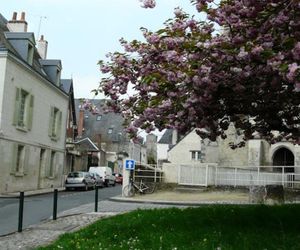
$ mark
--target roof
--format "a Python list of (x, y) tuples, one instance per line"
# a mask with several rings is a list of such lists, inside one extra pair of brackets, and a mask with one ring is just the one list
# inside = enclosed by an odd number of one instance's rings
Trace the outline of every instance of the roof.
[(32, 40), (35, 44), (34, 33), (30, 32), (13, 32), (7, 31), (6, 33), (5, 31), (5, 35), (7, 39), (25, 39)]
[[(22, 58), (22, 57), (13, 46), (10, 42), (9, 40), (10, 38), (17, 39), (28, 39), (32, 42), (35, 43), (34, 34), (30, 32), (10, 32), (6, 25), (8, 23), (6, 19), (0, 14), (0, 51), (6, 51), (22, 62), (26, 65), (30, 67), (31, 69), (32, 70), (40, 75), (46, 80), (54, 86), (59, 89), (62, 90), (62, 89), (56, 86), (51, 80), (46, 73), (44, 69), (42, 64), (40, 62), (41, 58), (38, 52), (36, 47), (34, 45), (34, 52), (32, 65), (29, 65), (27, 61)], [(48, 64), (52, 61), (52, 66), (54, 62), (57, 63), (61, 61), (59, 60), (46, 60)], [(57, 64), (57, 66), (61, 67), (61, 64)]]
[(40, 61), (41, 65), (46, 66), (56, 66), (61, 69), (62, 67), (61, 60), (53, 59), (40, 59)]
[[(101, 135), (101, 141), (107, 143), (109, 142), (124, 143), (128, 141), (128, 139), (123, 126), (124, 118), (119, 114), (111, 112), (107, 113), (104, 110), (105, 105), (106, 101), (105, 99), (91, 99), (90, 102), (98, 108), (99, 111), (96, 115), (87, 110), (84, 110), (84, 129), (83, 136), (88, 137), (94, 140), (96, 135)], [(82, 103), (82, 99), (75, 99), (76, 116), (79, 120), (79, 113), (80, 107)], [(77, 124), (79, 124), (78, 121), (77, 119)]]
[(72, 90), (72, 79), (61, 79), (61, 87), (66, 93), (70, 94), (70, 93)]
[(76, 143), (74, 144), (81, 145), (79, 146), (87, 151), (99, 151), (99, 149), (89, 138), (86, 138), (82, 139), (78, 141), (74, 142)]
[(172, 144), (172, 141), (173, 129), (167, 129), (164, 134), (163, 134), (161, 138), (158, 142), (158, 143), (163, 144)]

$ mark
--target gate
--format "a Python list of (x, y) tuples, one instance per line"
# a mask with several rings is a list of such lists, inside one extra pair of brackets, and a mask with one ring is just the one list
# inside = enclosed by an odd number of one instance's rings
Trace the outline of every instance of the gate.
[(207, 186), (208, 183), (207, 178), (208, 180), (208, 166), (198, 166), (184, 165), (180, 165), (179, 168), (178, 179), (178, 183), (181, 185), (203, 186)]

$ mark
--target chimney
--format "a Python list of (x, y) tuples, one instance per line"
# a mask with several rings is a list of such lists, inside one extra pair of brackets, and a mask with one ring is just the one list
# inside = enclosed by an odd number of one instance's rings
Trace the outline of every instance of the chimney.
[(83, 128), (84, 118), (84, 111), (81, 107), (79, 111), (79, 115), (78, 130), (78, 138), (81, 138), (82, 137), (84, 126)]
[(173, 129), (172, 132), (172, 145), (173, 145), (177, 144), (178, 140), (178, 131), (175, 129)]
[(17, 17), (17, 12), (13, 12), (13, 14), (12, 21), (16, 21)]
[(8, 21), (7, 26), (10, 32), (27, 32), (27, 29), (28, 25), (25, 19), (25, 12), (22, 12), (21, 15), (21, 19), (19, 20), (17, 20), (17, 12), (13, 12), (12, 20)]
[(97, 145), (100, 150), (101, 148), (101, 134), (96, 134), (96, 145)]
[(48, 43), (45, 39), (44, 41), (44, 37), (42, 34), (41, 37), (39, 41), (38, 42), (37, 49), (41, 57), (41, 58), (45, 60), (47, 57), (47, 53)]

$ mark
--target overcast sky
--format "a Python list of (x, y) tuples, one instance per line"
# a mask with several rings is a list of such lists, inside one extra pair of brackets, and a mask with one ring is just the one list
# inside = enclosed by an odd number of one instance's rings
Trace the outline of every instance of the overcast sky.
[(18, 20), (22, 11), (26, 12), (26, 20), (29, 26), (28, 31), (35, 33), (35, 38), (38, 39), (38, 34), (43, 35), (48, 42), (48, 59), (61, 59), (63, 68), (62, 78), (74, 78), (75, 98), (93, 98), (91, 90), (97, 88), (99, 81), (101, 77), (97, 63), (100, 60), (105, 60), (105, 55), (109, 52), (120, 51), (119, 39), (122, 37), (129, 41), (136, 39), (142, 40), (142, 34), (139, 28), (145, 27), (153, 31), (157, 30), (162, 27), (164, 21), (173, 16), (173, 11), (175, 7), (180, 6), (186, 11), (190, 13), (196, 13), (189, 0), (158, 0), (156, 9), (144, 9), (140, 7), (141, 3), (137, 0), (30, 0), (6, 0), (1, 2), (1, 13), (6, 19), (10, 20), (14, 11), (18, 12)]

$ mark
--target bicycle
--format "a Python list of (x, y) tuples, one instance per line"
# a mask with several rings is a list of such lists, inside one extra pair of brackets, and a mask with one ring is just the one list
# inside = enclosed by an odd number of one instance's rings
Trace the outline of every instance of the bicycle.
[(141, 194), (150, 194), (154, 192), (156, 187), (155, 183), (147, 183), (147, 184), (141, 180), (140, 182), (135, 182), (133, 181), (129, 183), (129, 184), (124, 187), (123, 191), (123, 195), (126, 197), (131, 197), (135, 195), (138, 191)]

